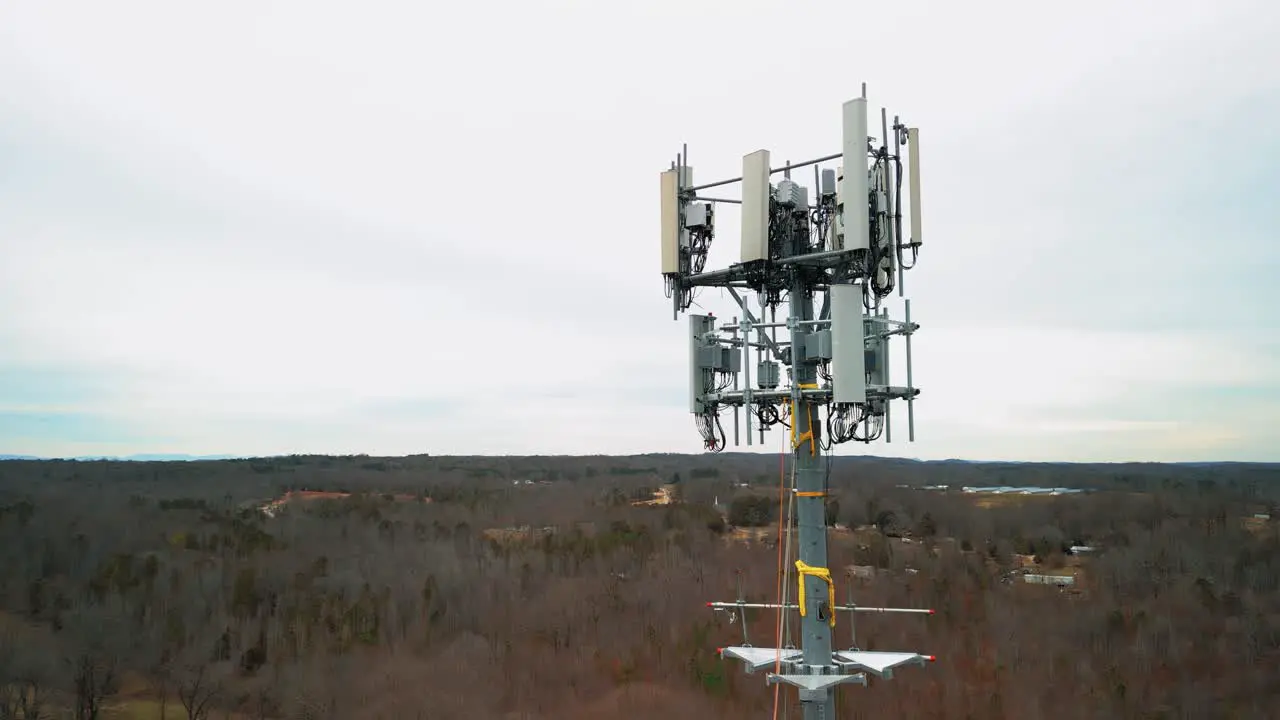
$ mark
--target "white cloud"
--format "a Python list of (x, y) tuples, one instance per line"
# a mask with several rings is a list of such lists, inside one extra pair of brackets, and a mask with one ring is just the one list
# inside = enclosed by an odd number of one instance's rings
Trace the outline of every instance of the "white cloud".
[[(656, 270), (656, 175), (687, 140), (699, 180), (738, 175), (741, 154), (767, 146), (779, 160), (825, 155), (838, 143), (837, 107), (867, 80), (872, 98), (923, 126), (928, 244), (907, 284), (922, 330), (915, 343), (919, 445), (885, 448), (930, 457), (1105, 458), (1140, 450), (1153, 459), (1191, 451), (1233, 457), (1264, 453), (1262, 440), (1232, 425), (1232, 417), (1280, 420), (1258, 403), (1201, 401), (1220, 388), (1280, 386), (1275, 350), (1254, 339), (1273, 321), (1257, 311), (1221, 323), (1207, 297), (1257, 309), (1278, 298), (1262, 269), (1277, 261), (1258, 225), (1228, 214), (1188, 199), (1259, 181), (1239, 164), (1255, 161), (1214, 150), (1242, 131), (1235, 111), (1248, 102), (1276, 115), (1276, 81), (1256, 69), (1276, 65), (1277, 9), (1257, 3), (1074, 4), (1070, 13), (1013, 4), (905, 3), (890, 15), (907, 34), (857, 33), (862, 10), (841, 4), (697, 3), (608, 4), (567, 1), (512, 3), (225, 3), (204, 7), (155, 2), (13, 4), (0, 10), (0, 149), (0, 335), (8, 367), (53, 365), (102, 378), (113, 390), (79, 402), (24, 399), (13, 408), (78, 408), (111, 417), (158, 444), (133, 451), (601, 452), (698, 450), (698, 440), (685, 413), (683, 323), (672, 323)], [(1205, 235), (1227, 228), (1232, 248), (1255, 259), (1233, 282), (1205, 253)], [(736, 221), (728, 211), (712, 264), (731, 260)], [(708, 291), (698, 302), (724, 316), (738, 314), (730, 301)], [(1183, 398), (1196, 416), (1157, 417)], [(832, 30), (821, 45), (799, 43), (818, 27)]]

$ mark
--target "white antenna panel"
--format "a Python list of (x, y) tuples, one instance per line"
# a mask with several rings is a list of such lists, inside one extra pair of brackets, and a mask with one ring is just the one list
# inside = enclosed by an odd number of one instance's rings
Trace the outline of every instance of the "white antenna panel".
[(842, 215), (845, 232), (842, 249), (852, 250), (869, 248), (869, 228), (868, 205), (865, 199), (868, 195), (867, 172), (856, 169), (867, 167), (867, 102), (864, 97), (844, 102), (842, 119), (843, 159), (843, 178), (840, 184), (843, 206)]
[(834, 284), (830, 286), (832, 354), (831, 367), (833, 403), (866, 403), (865, 340), (863, 317), (863, 289), (860, 285)]
[(922, 218), (920, 199), (921, 195), (919, 145), (919, 128), (908, 128), (908, 155), (910, 218), (910, 241), (917, 245), (922, 244), (921, 222)]
[(749, 262), (769, 258), (769, 208), (770, 190), (769, 179), (769, 150), (759, 150), (743, 157), (741, 217), (741, 262)]
[(677, 184), (677, 171), (673, 169), (661, 173), (661, 257), (663, 274), (679, 273), (679, 239), (680, 235), (679, 218), (679, 202)]

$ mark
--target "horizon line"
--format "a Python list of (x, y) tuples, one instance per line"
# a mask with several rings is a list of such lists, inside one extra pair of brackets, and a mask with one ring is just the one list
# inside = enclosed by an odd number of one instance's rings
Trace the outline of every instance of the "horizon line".
[[(618, 458), (657, 456), (708, 457), (731, 455), (738, 456), (768, 456), (775, 453), (727, 452), (713, 454), (678, 452), (650, 452), (619, 454), (500, 454), (440, 455), (429, 453), (418, 453), (395, 455), (375, 455), (367, 453), (284, 453), (265, 455), (161, 453), (134, 453), (127, 455), (42, 456), (13, 453), (0, 453), (0, 462), (132, 462), (137, 463), (160, 462), (218, 462), (244, 460), (269, 460), (289, 458), (334, 458), (404, 459), (429, 458), (441, 459), (454, 458), (558, 458), (563, 459)], [(1114, 461), (1028, 460), (995, 460), (950, 458), (933, 460), (896, 456), (863, 455), (829, 457), (844, 462), (864, 460), (892, 461), (925, 464), (948, 464), (1064, 465), (1087, 466), (1155, 465), (1184, 466), (1230, 465), (1280, 466), (1280, 461), (1201, 460), (1183, 461), (1128, 460)]]

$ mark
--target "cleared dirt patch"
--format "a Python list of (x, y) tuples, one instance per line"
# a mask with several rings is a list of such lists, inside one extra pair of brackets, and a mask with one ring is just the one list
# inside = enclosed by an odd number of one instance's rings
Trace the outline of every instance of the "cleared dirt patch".
[(1033, 503), (1044, 503), (1062, 499), (1069, 496), (1041, 494), (1017, 494), (1013, 493), (1005, 494), (974, 494), (974, 504), (978, 507), (986, 509), (1024, 506)]

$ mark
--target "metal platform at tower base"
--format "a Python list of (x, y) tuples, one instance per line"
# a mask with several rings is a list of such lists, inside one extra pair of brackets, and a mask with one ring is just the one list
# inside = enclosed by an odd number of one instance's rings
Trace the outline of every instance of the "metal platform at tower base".
[(909, 665), (924, 666), (926, 662), (931, 662), (935, 660), (935, 656), (901, 652), (885, 652), (849, 650), (834, 653), (835, 662), (851, 671), (868, 671), (884, 679), (891, 679), (895, 668)]
[(732, 646), (719, 649), (720, 656), (738, 660), (744, 663), (748, 673), (772, 666), (786, 672), (772, 673), (767, 677), (769, 682), (785, 682), (807, 690), (817, 690), (838, 684), (852, 682), (866, 685), (865, 673), (869, 672), (885, 679), (891, 679), (895, 668), (912, 665), (922, 666), (937, 659), (933, 656), (914, 653), (853, 650), (833, 652), (831, 665), (823, 666), (806, 665), (802, 663), (802, 651), (794, 648), (761, 648), (750, 646)]
[(780, 682), (794, 685), (802, 691), (817, 692), (842, 684), (858, 684), (866, 686), (867, 682), (865, 674), (823, 674), (819, 673), (809, 674), (769, 674), (766, 679), (769, 685)]

